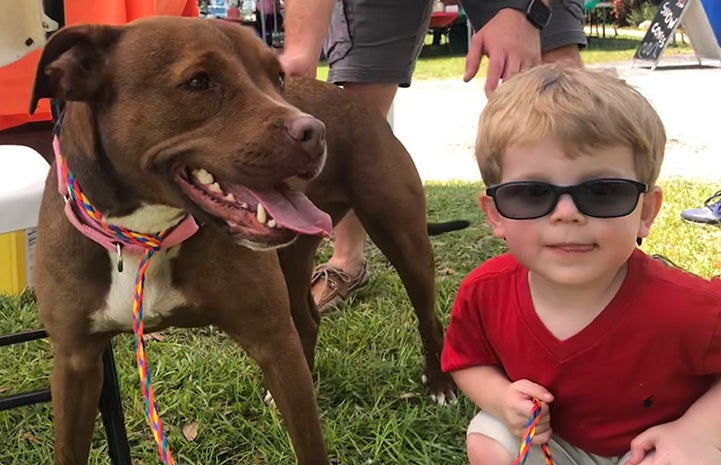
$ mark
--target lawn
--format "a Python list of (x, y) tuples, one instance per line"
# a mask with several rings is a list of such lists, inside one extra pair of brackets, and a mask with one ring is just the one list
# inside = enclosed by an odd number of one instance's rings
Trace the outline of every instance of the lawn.
[[(340, 464), (459, 465), (464, 463), (464, 429), (475, 410), (466, 399), (449, 406), (435, 406), (425, 395), (421, 382), (421, 359), (415, 317), (396, 274), (374, 246), (366, 245), (374, 276), (365, 294), (324, 319), (318, 348), (316, 390), (329, 452)], [(279, 465), (294, 464), (288, 439), (278, 413), (263, 404), (264, 387), (258, 368), (223, 334), (213, 327), (196, 330), (168, 330), (161, 339), (148, 341), (148, 354), (159, 406), (178, 464), (218, 464)], [(446, 322), (456, 287), (464, 275), (481, 262), (504, 251), (503, 242), (491, 237), (475, 202), (480, 185), (464, 183), (427, 184), (428, 211), (430, 219), (466, 218), (473, 223), (468, 229), (431, 239), (436, 254), (437, 310)], [(663, 182), (666, 201), (651, 237), (644, 242), (643, 249), (651, 253), (661, 253), (692, 272), (708, 277), (721, 271), (721, 233), (718, 229), (681, 223), (677, 212), (697, 204), (717, 186), (681, 181)], [(0, 465), (50, 464), (52, 451), (51, 411), (47, 404), (0, 412)], [(158, 463), (150, 429), (145, 421), (132, 350), (131, 336), (116, 337), (114, 343), (126, 420), (135, 465)], [(24, 345), (3, 348), (0, 352), (0, 394), (45, 387), (52, 360), (47, 340)], [(39, 326), (30, 293), (18, 298), (0, 298), (0, 334)], [(90, 464), (109, 464), (102, 427), (98, 420)], [(180, 433), (184, 425), (197, 423), (198, 436), (191, 442)], [(326, 244), (320, 258), (330, 253)]]

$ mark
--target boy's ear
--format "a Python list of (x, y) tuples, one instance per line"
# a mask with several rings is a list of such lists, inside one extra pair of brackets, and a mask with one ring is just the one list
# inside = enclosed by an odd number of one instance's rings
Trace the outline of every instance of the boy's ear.
[(663, 197), (661, 188), (657, 186), (653, 186), (647, 193), (643, 194), (641, 216), (638, 230), (637, 237), (644, 238), (648, 236), (652, 225), (661, 208)]
[(482, 211), (485, 215), (495, 237), (501, 238), (505, 238), (504, 219), (497, 209), (494, 200), (483, 192), (479, 197), (478, 202)]

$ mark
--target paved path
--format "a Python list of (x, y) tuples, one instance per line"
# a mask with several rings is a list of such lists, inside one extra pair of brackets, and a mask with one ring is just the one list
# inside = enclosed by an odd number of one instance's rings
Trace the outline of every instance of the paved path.
[[(709, 62), (710, 67), (686, 66), (695, 64), (694, 58), (665, 58), (654, 72), (644, 68), (633, 68), (629, 62), (615, 65), (618, 75), (625, 79), (652, 102), (666, 126), (668, 143), (660, 178), (679, 177), (721, 182), (721, 68), (718, 63)], [(459, 79), (415, 82), (409, 89), (399, 89), (394, 108), (394, 129), (397, 136), (409, 150), (424, 180), (481, 180), (473, 157), (473, 149), (478, 116), (486, 101), (482, 91), (483, 79), (466, 84)]]

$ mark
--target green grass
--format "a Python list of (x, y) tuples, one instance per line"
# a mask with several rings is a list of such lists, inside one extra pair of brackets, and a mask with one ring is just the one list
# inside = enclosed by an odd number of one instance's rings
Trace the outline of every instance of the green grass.
[[(328, 450), (341, 464), (455, 465), (464, 463), (464, 430), (475, 409), (466, 400), (443, 408), (429, 402), (419, 381), (422, 373), (420, 346), (414, 315), (396, 274), (376, 248), (369, 244), (366, 249), (375, 276), (364, 295), (323, 320), (317, 358), (316, 388)], [(295, 464), (280, 416), (262, 403), (265, 389), (258, 369), (226, 336), (213, 327), (194, 330), (168, 330), (163, 341), (149, 341), (148, 354), (161, 415), (166, 426), (170, 444), (180, 464)], [(427, 184), (428, 210), (430, 219), (466, 218), (472, 222), (471, 228), (431, 239), (435, 251), (438, 289), (437, 310), (445, 324), (455, 290), (463, 276), (482, 261), (503, 251), (503, 243), (491, 236), (476, 206), (478, 184), (459, 183)], [(721, 230), (686, 224), (677, 219), (680, 210), (696, 205), (717, 186), (682, 181), (664, 182), (666, 202), (651, 236), (642, 246), (649, 253), (661, 253), (692, 272), (708, 277), (721, 271)], [(50, 407), (46, 404), (0, 412), (0, 465), (51, 464), (53, 438)], [(127, 427), (135, 465), (158, 463), (150, 430), (146, 422), (134, 364), (131, 336), (123, 335), (114, 341)], [(47, 340), (0, 349), (0, 389), (4, 394), (45, 387), (51, 365), (51, 352)], [(0, 334), (39, 326), (31, 293), (20, 297), (0, 298)], [(90, 464), (108, 464), (102, 426), (98, 420), (91, 453)], [(182, 437), (181, 428), (190, 421), (199, 423), (198, 437), (192, 443)], [(329, 249), (326, 243), (319, 256), (328, 256)]]
[[(413, 77), (414, 81), (449, 79), (462, 79), (465, 67), (465, 54), (449, 54), (446, 50), (448, 46), (442, 46), (434, 49), (430, 45), (426, 45), (417, 63)], [(626, 37), (621, 30), (619, 36), (615, 38), (608, 36), (604, 38), (590, 38), (587, 47), (581, 53), (583, 62), (587, 64), (593, 64), (611, 62), (622, 62), (631, 60), (640, 42), (640, 38), (627, 36)], [(664, 52), (664, 56), (686, 54), (693, 53), (690, 45), (679, 42), (677, 46), (669, 45)], [(326, 80), (328, 72), (327, 66), (324, 62), (318, 69), (318, 79)], [(486, 75), (486, 60), (484, 59), (477, 77), (481, 78)], [(612, 33), (610, 26), (606, 33)]]

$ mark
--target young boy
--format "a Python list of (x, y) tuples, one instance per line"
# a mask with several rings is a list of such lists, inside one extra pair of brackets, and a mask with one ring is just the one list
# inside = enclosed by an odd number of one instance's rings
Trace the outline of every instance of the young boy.
[(479, 201), (496, 237), (505, 239), (509, 253), (485, 262), (464, 279), (456, 297), (442, 355), (443, 370), (451, 372), (459, 388), (482, 410), (468, 426), (467, 449), (471, 465), (510, 465), (518, 455), (521, 438), (534, 405), (533, 398), (541, 402), (541, 414), (527, 464), (544, 464), (540, 444), (549, 444), (556, 465), (721, 465), (721, 280), (709, 282), (653, 260), (635, 247), (647, 235), (663, 201), (660, 188), (655, 185), (664, 153), (665, 133), (662, 123), (649, 103), (626, 83), (605, 73), (550, 65), (535, 68), (510, 79), (492, 95), (479, 120), (476, 154), (486, 190)]

